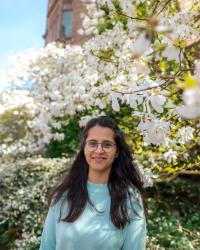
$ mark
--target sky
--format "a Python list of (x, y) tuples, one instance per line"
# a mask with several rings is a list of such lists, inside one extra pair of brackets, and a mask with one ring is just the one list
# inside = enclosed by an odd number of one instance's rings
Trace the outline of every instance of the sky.
[(0, 0), (0, 63), (0, 68), (8, 68), (8, 57), (14, 55), (18, 52), (22, 52), (29, 48), (42, 48), (44, 45), (44, 39), (41, 37), (45, 34), (46, 24), (47, 9), (48, 1), (46, 0)]

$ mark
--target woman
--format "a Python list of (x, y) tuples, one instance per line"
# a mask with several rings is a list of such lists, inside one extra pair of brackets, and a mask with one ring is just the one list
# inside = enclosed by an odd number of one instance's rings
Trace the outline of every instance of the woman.
[(42, 235), (40, 250), (136, 250), (141, 250), (145, 249), (146, 241), (146, 223), (141, 195), (143, 191), (142, 183), (133, 163), (132, 156), (127, 145), (123, 134), (113, 119), (107, 116), (101, 116), (92, 119), (88, 122), (83, 132), (83, 139), (78, 153), (67, 176), (63, 180), (52, 192), (49, 201), (51, 205), (46, 220)]

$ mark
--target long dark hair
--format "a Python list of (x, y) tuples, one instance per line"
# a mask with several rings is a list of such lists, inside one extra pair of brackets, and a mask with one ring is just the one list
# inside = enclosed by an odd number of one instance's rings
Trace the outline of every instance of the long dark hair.
[[(114, 132), (115, 141), (118, 151), (118, 157), (114, 161), (109, 176), (108, 182), (107, 184), (111, 199), (110, 216), (112, 223), (118, 228), (124, 228), (126, 224), (130, 222), (130, 219), (128, 215), (127, 200), (130, 196), (130, 188), (139, 191), (143, 201), (143, 192), (144, 194), (143, 184), (135, 166), (131, 152), (125, 140), (124, 134), (119, 128), (116, 122), (111, 118), (107, 116), (100, 116), (90, 120), (86, 125), (83, 131), (82, 140), (79, 151), (76, 156), (68, 173), (58, 185), (54, 188), (49, 197), (49, 204), (55, 204), (62, 198), (63, 204), (67, 201), (69, 210), (67, 216), (61, 221), (73, 222), (79, 218), (88, 202), (94, 207), (89, 197), (87, 187), (88, 169), (88, 165), (85, 158), (84, 151), (85, 144), (88, 134), (89, 129), (97, 125), (109, 128)], [(60, 220), (61, 218), (61, 211), (60, 213)]]

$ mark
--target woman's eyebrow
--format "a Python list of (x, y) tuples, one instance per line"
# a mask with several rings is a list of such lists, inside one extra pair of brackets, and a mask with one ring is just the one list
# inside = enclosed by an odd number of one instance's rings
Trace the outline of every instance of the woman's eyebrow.
[[(115, 142), (113, 140), (109, 140), (105, 139), (106, 140), (102, 140), (102, 142)], [(93, 141), (98, 142), (98, 140), (94, 139), (90, 139), (87, 141)]]
[(104, 140), (101, 142), (115, 142), (112, 140)]

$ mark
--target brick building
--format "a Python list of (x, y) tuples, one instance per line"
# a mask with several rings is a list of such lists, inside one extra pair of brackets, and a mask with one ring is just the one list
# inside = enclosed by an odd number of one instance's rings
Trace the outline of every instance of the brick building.
[(77, 31), (78, 30), (82, 27), (82, 20), (80, 16), (81, 13), (86, 12), (86, 4), (81, 0), (49, 0), (48, 3), (48, 10), (47, 17), (46, 32), (44, 36), (45, 42), (45, 44), (55, 41), (65, 42), (71, 44), (82, 44), (87, 38), (78, 34)]

